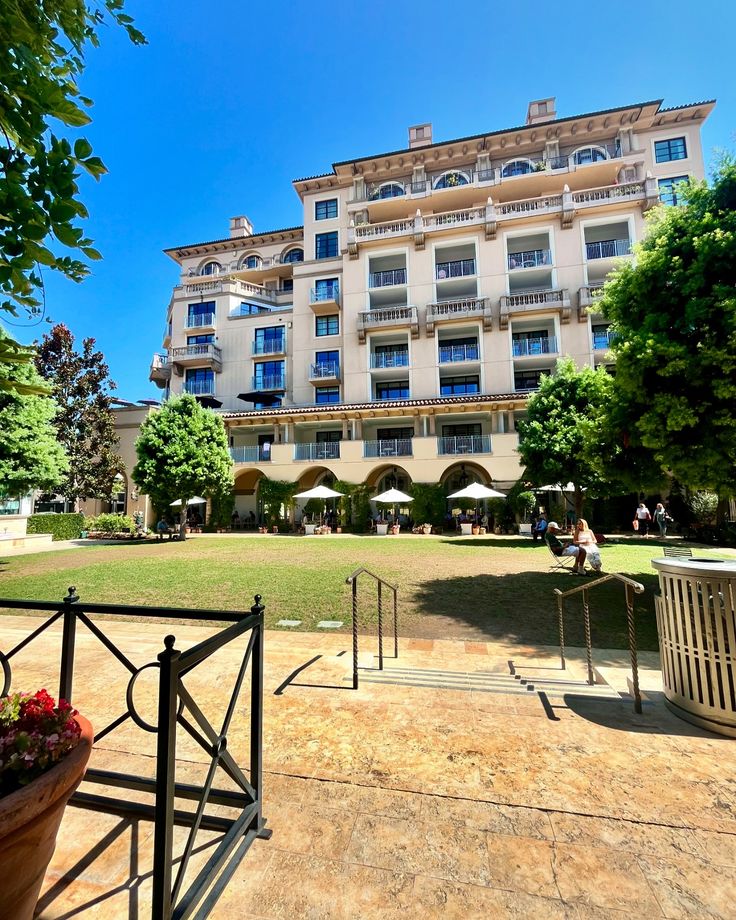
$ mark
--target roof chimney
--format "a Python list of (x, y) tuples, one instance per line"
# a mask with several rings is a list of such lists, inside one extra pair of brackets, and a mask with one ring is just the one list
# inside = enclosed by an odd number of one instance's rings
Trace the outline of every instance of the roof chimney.
[(410, 149), (432, 145), (432, 123), (425, 123), (420, 125), (410, 126), (408, 130), (409, 136), (409, 147)]
[(555, 96), (533, 101), (529, 103), (526, 120), (526, 124), (528, 125), (555, 120), (556, 116), (555, 103)]
[(253, 227), (251, 222), (247, 216), (230, 217), (230, 238), (253, 236)]

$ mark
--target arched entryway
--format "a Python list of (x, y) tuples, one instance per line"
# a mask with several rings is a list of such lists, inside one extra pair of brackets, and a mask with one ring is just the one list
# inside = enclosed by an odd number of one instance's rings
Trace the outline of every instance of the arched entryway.
[(258, 494), (258, 485), (261, 479), (268, 475), (262, 470), (255, 467), (236, 471), (234, 486), (234, 512), (237, 512), (237, 518), (233, 515), (233, 524), (236, 528), (253, 529), (261, 522), (262, 514)]

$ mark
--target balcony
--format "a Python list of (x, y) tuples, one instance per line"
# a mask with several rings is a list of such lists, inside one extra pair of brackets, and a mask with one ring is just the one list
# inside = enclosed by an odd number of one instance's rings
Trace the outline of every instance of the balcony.
[(603, 331), (594, 331), (592, 335), (592, 346), (594, 350), (599, 351), (608, 350), (616, 338), (616, 333), (610, 330)]
[(513, 357), (527, 357), (558, 354), (558, 349), (557, 340), (555, 336), (542, 336), (512, 340), (512, 351)]
[(254, 376), (252, 379), (252, 389), (256, 392), (264, 392), (285, 390), (286, 386), (286, 379), (284, 374), (279, 375), (272, 375)]
[(364, 440), (363, 445), (363, 457), (367, 459), (371, 458), (390, 457), (413, 457), (412, 438), (397, 439)]
[(565, 289), (557, 290), (540, 290), (502, 296), (500, 300), (500, 327), (503, 329), (508, 327), (509, 315), (527, 312), (540, 312), (548, 310), (559, 311), (562, 324), (569, 322), (571, 309), (570, 308), (569, 292)]
[(628, 239), (614, 239), (605, 241), (591, 242), (586, 243), (586, 256), (587, 260), (606, 259), (622, 256), (628, 256), (631, 252), (631, 241)]
[(470, 362), (474, 362), (479, 360), (479, 349), (477, 344), (471, 345), (439, 345), (439, 364)]
[(395, 269), (372, 272), (369, 275), (369, 288), (404, 285), (406, 284), (406, 268)]
[(215, 390), (214, 379), (207, 379), (205, 380), (191, 380), (185, 381), (183, 390), (186, 394), (196, 396), (214, 396)]
[(221, 349), (212, 343), (189, 345), (171, 349), (169, 353), (169, 359), (177, 371), (183, 367), (209, 367), (219, 372), (222, 368)]
[(360, 342), (365, 342), (366, 330), (410, 326), (412, 338), (418, 338), (419, 332), (418, 317), (416, 307), (411, 305), (381, 308), (360, 312), (358, 316), (358, 333)]
[(422, 221), (423, 230), (427, 232), (433, 232), (461, 227), (482, 225), (485, 221), (486, 210), (482, 207), (476, 207), (430, 214), (423, 216)]
[(440, 281), (455, 278), (471, 276), (476, 275), (476, 266), (475, 259), (471, 258), (437, 263), (435, 269), (435, 278)]
[(491, 435), (473, 435), (475, 436), (441, 437), (437, 437), (437, 447), (439, 455), (477, 454), (491, 454)]
[(310, 289), (310, 306), (313, 312), (318, 315), (324, 315), (333, 313), (340, 308), (340, 293), (339, 282), (331, 283)]
[(370, 358), (370, 366), (371, 370), (404, 368), (409, 366), (409, 358), (408, 349), (389, 352), (375, 353), (371, 353)]
[(282, 292), (229, 276), (214, 277), (210, 276), (197, 279), (187, 279), (187, 282), (176, 287), (174, 291), (180, 291), (187, 296), (205, 294), (209, 295), (222, 293), (262, 300), (273, 305), (277, 302), (277, 298)]
[(294, 445), (294, 460), (309, 461), (315, 461), (334, 460), (340, 458), (340, 441), (332, 441), (330, 442), (320, 442), (298, 443)]
[(168, 348), (172, 335), (172, 323), (170, 319), (166, 324), (165, 329), (163, 336), (163, 346)]
[(579, 291), (578, 317), (580, 321), (584, 321), (588, 312), (588, 308), (593, 308), (597, 300), (602, 296), (604, 281), (591, 283), (581, 287)]
[(487, 298), (470, 297), (455, 300), (441, 301), (428, 304), (426, 310), (426, 326), (428, 335), (433, 337), (435, 324), (442, 321), (463, 320), (475, 317), (482, 318), (484, 329), (488, 330), (492, 329), (492, 316), (491, 307)]
[(552, 255), (550, 250), (546, 249), (536, 249), (534, 250), (508, 253), (508, 265), (509, 271), (524, 269), (544, 267), (550, 267), (552, 264)]
[(261, 445), (259, 446), (236, 446), (230, 448), (230, 455), (234, 463), (251, 463), (270, 462), (271, 458), (271, 454), (270, 445)]
[(632, 200), (641, 200), (648, 196), (644, 182), (635, 182), (618, 185), (610, 185), (572, 193), (572, 199), (576, 208), (587, 208), (604, 204), (626, 203)]
[(154, 354), (151, 363), (149, 373), (149, 380), (156, 383), (157, 386), (163, 388), (170, 379), (171, 375), (171, 365), (167, 354)]
[(252, 354), (257, 356), (266, 355), (271, 355), (284, 354), (286, 351), (286, 336), (282, 335), (261, 339), (254, 340), (252, 344)]
[(196, 314), (188, 315), (185, 322), (185, 329), (198, 329), (206, 327), (213, 328), (215, 325), (215, 313), (206, 313), (204, 314)]
[(333, 361), (328, 362), (312, 363), (310, 367), (309, 379), (318, 381), (331, 380), (339, 380), (340, 376), (340, 369), (339, 362)]

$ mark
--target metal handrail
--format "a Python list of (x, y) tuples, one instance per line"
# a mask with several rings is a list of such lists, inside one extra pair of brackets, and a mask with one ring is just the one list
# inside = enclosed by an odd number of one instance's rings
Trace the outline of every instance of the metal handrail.
[(610, 573), (589, 584), (584, 584), (563, 592), (557, 588), (553, 589), (557, 598), (561, 667), (564, 671), (566, 667), (564, 649), (564, 600), (573, 595), (582, 594), (587, 670), (588, 674), (587, 683), (592, 686), (595, 682), (592, 661), (592, 646), (588, 592), (610, 581), (618, 581), (624, 584), (626, 597), (628, 639), (632, 670), (632, 680), (634, 696), (634, 709), (637, 714), (642, 714), (642, 705), (638, 675), (638, 660), (633, 602), (635, 593), (640, 595), (645, 589), (641, 583), (618, 573)]
[(393, 621), (394, 643), (394, 658), (398, 658), (397, 604), (398, 586), (388, 582), (364, 567), (360, 567), (350, 574), (346, 579), (345, 583), (351, 585), (352, 593), (352, 626), (353, 648), (353, 689), (358, 689), (358, 577), (363, 574), (368, 575), (376, 581), (378, 588), (377, 606), (378, 618), (378, 653), (379, 663), (378, 670), (383, 670), (383, 599), (382, 590), (384, 586), (393, 593)]

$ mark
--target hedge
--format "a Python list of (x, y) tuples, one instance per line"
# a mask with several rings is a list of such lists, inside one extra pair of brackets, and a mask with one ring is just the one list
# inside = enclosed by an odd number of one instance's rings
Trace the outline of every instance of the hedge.
[(51, 534), (53, 541), (68, 540), (79, 538), (84, 525), (85, 516), (81, 513), (44, 513), (29, 516), (27, 530), (28, 534)]

